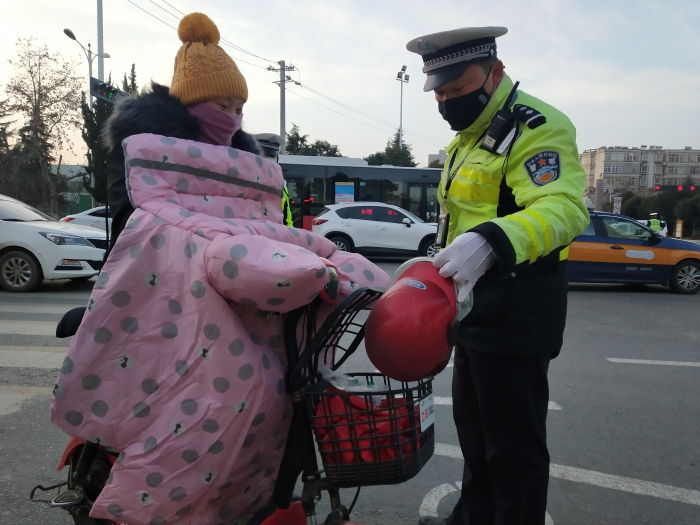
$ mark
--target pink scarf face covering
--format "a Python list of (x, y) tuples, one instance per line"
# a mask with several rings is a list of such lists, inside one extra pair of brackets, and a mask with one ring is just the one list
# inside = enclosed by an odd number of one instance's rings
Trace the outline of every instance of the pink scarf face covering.
[(200, 120), (202, 141), (214, 145), (230, 146), (233, 135), (241, 128), (243, 114), (237, 114), (232, 115), (203, 102), (187, 107), (188, 111), (192, 116), (196, 117)]

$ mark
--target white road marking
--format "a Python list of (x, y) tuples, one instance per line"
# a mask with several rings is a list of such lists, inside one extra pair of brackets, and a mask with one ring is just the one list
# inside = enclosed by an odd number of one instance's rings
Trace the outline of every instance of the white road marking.
[(62, 315), (76, 306), (68, 305), (51, 305), (36, 303), (24, 303), (22, 304), (0, 305), (0, 313), (16, 313), (39, 314), (51, 314)]
[(12, 321), (0, 321), (0, 334), (24, 335), (45, 336), (55, 336), (57, 323), (52, 321), (51, 322), (43, 321), (22, 321), (14, 320)]
[[(419, 514), (421, 517), (434, 516), (438, 516), (438, 509), (440, 501), (447, 495), (460, 491), (462, 487), (462, 482), (458, 481), (453, 484), (458, 488), (456, 489), (450, 484), (443, 484), (434, 488), (425, 496), (419, 509)], [(550, 515), (546, 511), (545, 520), (545, 525), (554, 525), (553, 521)]]
[(0, 351), (22, 352), (27, 351), (46, 352), (51, 353), (62, 352), (65, 354), (68, 349), (67, 347), (53, 346), (20, 346), (0, 345)]
[(40, 387), (0, 386), (0, 416), (8, 415), (19, 410), (23, 401), (39, 395), (51, 395), (53, 389)]
[(49, 369), (59, 369), (65, 358), (68, 348), (61, 348), (60, 350), (48, 352), (47, 351), (25, 350), (20, 351), (6, 350), (0, 350), (0, 367), (25, 367)]
[[(550, 464), (550, 476), (556, 478), (579, 482), (612, 489), (624, 491), (636, 494), (645, 495), (700, 506), (700, 491), (675, 487), (633, 478), (624, 477), (583, 469), (554, 464)], [(435, 454), (456, 459), (464, 459), (458, 446), (443, 444), (435, 444)]]
[[(434, 405), (446, 405), (451, 406), (453, 405), (453, 401), (451, 397), (434, 397)], [(561, 406), (555, 402), (549, 400), (548, 407), (549, 410), (562, 410)]]
[(432, 489), (425, 497), (419, 509), (419, 514), (421, 517), (432, 516), (438, 516), (438, 507), (441, 500), (446, 496), (452, 493), (459, 492), (456, 488), (450, 484), (446, 483)]
[(672, 366), (700, 367), (700, 362), (691, 362), (673, 361), (651, 360), (632, 359), (610, 358), (606, 358), (608, 361), (616, 363), (631, 364), (659, 365)]

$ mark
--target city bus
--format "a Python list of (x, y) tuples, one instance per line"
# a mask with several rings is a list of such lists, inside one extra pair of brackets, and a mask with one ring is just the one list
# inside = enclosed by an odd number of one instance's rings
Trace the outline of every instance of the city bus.
[(280, 155), (279, 161), (289, 191), (291, 208), (295, 226), (310, 230), (313, 218), (321, 212), (325, 205), (343, 202), (381, 202), (398, 206), (407, 210), (427, 222), (437, 222), (438, 216), (437, 190), (442, 170), (437, 168), (420, 168), (385, 166), (370, 166), (362, 159), (335, 157), (321, 157)]

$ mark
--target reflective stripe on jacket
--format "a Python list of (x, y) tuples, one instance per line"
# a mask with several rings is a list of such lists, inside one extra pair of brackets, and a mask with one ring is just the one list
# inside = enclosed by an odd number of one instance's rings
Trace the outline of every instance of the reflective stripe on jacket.
[(290, 203), (289, 195), (287, 187), (285, 185), (283, 192), (281, 204), (283, 215), (283, 224), (284, 224), (290, 227), (294, 227), (294, 223), (291, 210)]
[[(531, 264), (553, 252), (561, 250), (560, 258), (565, 260), (568, 245), (590, 223), (589, 215), (582, 198), (585, 188), (585, 173), (579, 162), (574, 127), (565, 115), (540, 100), (519, 91), (516, 103), (530, 106), (545, 115), (547, 122), (535, 129), (529, 129), (524, 123), (519, 123), (520, 134), (508, 157), (489, 153), (479, 148), (482, 136), (495, 114), (503, 105), (513, 86), (512, 80), (505, 74), (486, 108), (473, 125), (459, 133), (446, 149), (450, 160), (454, 155), (453, 170), (459, 168), (449, 188), (446, 207), (450, 217), (448, 244), (457, 236), (468, 231), (474, 231), (485, 236), (498, 256), (497, 268), (501, 271), (513, 271), (515, 266)], [(445, 198), (445, 187), (450, 163), (448, 159), (437, 194), (442, 205)]]

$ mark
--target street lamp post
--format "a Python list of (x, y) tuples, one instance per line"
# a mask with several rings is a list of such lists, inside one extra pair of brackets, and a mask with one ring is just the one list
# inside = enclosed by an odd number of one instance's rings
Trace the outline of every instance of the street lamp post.
[[(95, 57), (106, 58), (110, 58), (109, 53), (96, 54), (92, 53), (90, 43), (88, 43), (88, 47), (87, 49), (79, 42), (74, 34), (69, 28), (64, 29), (64, 34), (78, 43), (85, 53), (88, 61), (89, 74), (88, 89), (88, 94), (89, 106), (91, 113), (93, 110), (93, 100), (90, 88), (90, 80), (92, 77), (92, 62)], [(91, 183), (93, 190), (95, 187), (94, 174), (91, 175)], [(92, 196), (92, 207), (95, 207), (96, 202), (94, 196)], [(97, 5), (101, 7), (101, 2)], [(100, 80), (104, 80), (101, 77)]]
[(404, 65), (397, 75), (397, 80), (401, 82), (400, 108), (400, 115), (399, 138), (399, 144), (401, 150), (402, 148), (402, 116), (403, 94), (403, 85), (409, 82), (409, 75), (405, 73), (408, 66)]
[[(96, 54), (91, 51), (91, 46), (90, 42), (87, 49), (79, 42), (73, 32), (69, 29), (64, 29), (63, 33), (70, 38), (78, 43), (85, 53), (88, 62), (89, 74), (89, 78), (93, 77), (92, 76), (92, 63), (95, 57), (110, 58), (110, 56), (108, 53)], [(89, 98), (89, 105), (91, 112), (93, 108), (93, 103), (92, 96), (88, 88)], [(104, 80), (101, 77), (100, 80)]]

